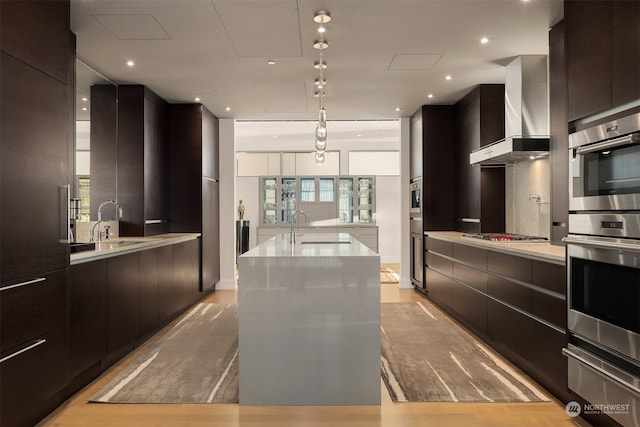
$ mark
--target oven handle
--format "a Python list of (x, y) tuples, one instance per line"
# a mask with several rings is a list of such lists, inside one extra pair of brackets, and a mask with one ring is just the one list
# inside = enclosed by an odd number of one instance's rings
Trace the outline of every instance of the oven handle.
[(567, 357), (571, 357), (575, 359), (581, 363), (610, 379), (613, 380), (629, 390), (640, 396), (640, 389), (615, 375), (608, 371), (596, 365), (577, 354), (566, 348), (562, 348), (562, 354)]
[(565, 237), (561, 240), (566, 244), (573, 244), (585, 246), (599, 247), (609, 249), (640, 251), (640, 246), (636, 244), (631, 244), (620, 242), (616, 242), (598, 241), (586, 239), (580, 239), (568, 237)]
[(628, 135), (594, 144), (577, 148), (576, 150), (576, 154), (579, 155), (616, 147), (631, 144), (635, 144), (640, 142), (640, 133), (634, 133)]

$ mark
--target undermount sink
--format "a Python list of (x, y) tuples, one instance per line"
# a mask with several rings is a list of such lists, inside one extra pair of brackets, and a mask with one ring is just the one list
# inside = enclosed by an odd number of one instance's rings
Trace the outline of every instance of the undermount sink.
[(75, 253), (85, 251), (90, 251), (95, 250), (95, 243), (83, 243), (77, 242), (79, 243), (69, 243), (69, 247), (70, 253)]
[(304, 241), (299, 243), (303, 244), (349, 244), (352, 242), (348, 241)]

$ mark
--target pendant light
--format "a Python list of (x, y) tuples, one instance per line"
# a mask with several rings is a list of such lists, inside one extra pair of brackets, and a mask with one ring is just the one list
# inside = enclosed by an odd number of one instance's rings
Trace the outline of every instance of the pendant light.
[[(315, 79), (314, 83), (316, 87), (314, 95), (319, 98), (319, 107), (318, 120), (315, 132), (315, 147), (316, 149), (315, 160), (317, 164), (323, 164), (325, 159), (326, 144), (327, 136), (327, 114), (324, 105), (324, 101), (325, 89), (327, 81), (324, 75), (324, 71), (327, 67), (327, 63), (324, 59), (324, 51), (329, 45), (327, 40), (322, 37), (313, 41), (313, 47), (319, 51), (319, 59), (314, 62), (314, 69), (319, 70), (319, 77)], [(331, 14), (326, 11), (317, 11), (314, 15), (314, 22), (322, 25), (328, 23), (331, 19)]]

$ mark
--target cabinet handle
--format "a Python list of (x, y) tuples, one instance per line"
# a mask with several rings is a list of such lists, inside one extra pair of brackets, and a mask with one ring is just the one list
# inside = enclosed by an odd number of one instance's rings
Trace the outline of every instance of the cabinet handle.
[(640, 142), (640, 133), (635, 133), (610, 140), (582, 147), (576, 149), (576, 154), (580, 155), (602, 150), (614, 148), (630, 144), (636, 144)]
[(145, 225), (154, 224), (159, 224), (167, 222), (165, 221), (167, 220), (159, 219), (147, 219), (149, 220), (145, 220)]
[(4, 291), (9, 289), (30, 285), (36, 283), (43, 282), (47, 280), (46, 278), (39, 278), (24, 282), (0, 288), (0, 291)]
[(480, 223), (480, 219), (476, 218), (461, 218), (459, 219), (463, 222), (472, 223)]
[(46, 342), (46, 339), (38, 339), (40, 340), (35, 340), (29, 345), (0, 359), (0, 363), (2, 363), (23, 353), (43, 344)]
[(71, 187), (68, 183), (59, 185), (60, 209), (61, 209), (60, 216), (60, 243), (69, 243), (71, 240), (70, 204), (71, 191)]

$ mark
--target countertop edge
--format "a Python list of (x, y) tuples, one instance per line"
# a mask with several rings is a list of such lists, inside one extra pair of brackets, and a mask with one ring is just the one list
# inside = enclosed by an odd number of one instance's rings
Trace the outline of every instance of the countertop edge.
[(507, 254), (519, 256), (535, 260), (552, 263), (564, 266), (566, 263), (565, 248), (562, 246), (551, 245), (550, 243), (536, 243), (532, 242), (520, 243), (510, 243), (485, 241), (462, 237), (463, 232), (447, 231), (425, 231), (424, 235), (435, 239), (477, 247)]
[(198, 239), (202, 233), (170, 233), (160, 235), (140, 237), (122, 237), (117, 240), (144, 240), (144, 242), (98, 251), (99, 250), (80, 252), (70, 255), (70, 266), (123, 255), (136, 252), (185, 242)]

